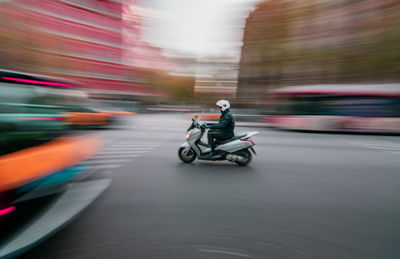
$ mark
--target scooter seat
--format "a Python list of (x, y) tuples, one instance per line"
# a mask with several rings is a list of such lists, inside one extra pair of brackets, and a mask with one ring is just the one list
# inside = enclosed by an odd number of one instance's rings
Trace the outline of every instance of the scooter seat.
[(248, 134), (240, 134), (242, 135), (237, 135), (235, 136), (230, 139), (219, 142), (218, 146), (219, 145), (221, 145), (229, 142), (235, 140), (239, 139), (247, 135)]

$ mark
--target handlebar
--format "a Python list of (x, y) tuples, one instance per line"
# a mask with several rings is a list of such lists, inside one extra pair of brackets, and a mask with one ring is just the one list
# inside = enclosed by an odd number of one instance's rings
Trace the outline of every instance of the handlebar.
[(205, 125), (206, 127), (209, 126), (205, 123), (201, 124), (200, 125), (196, 117), (194, 118), (192, 118), (192, 124), (189, 128), (188, 130), (192, 129), (193, 128), (197, 128), (203, 130), (205, 129), (200, 126)]

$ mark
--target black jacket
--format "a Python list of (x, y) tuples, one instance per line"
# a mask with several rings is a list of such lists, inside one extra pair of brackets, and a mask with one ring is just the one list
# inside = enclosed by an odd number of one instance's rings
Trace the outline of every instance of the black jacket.
[(234, 136), (234, 131), (235, 123), (232, 115), (229, 110), (228, 108), (227, 110), (223, 111), (218, 123), (210, 124), (209, 123), (209, 128), (212, 129), (217, 129), (221, 131), (222, 133), (226, 134), (226, 136), (230, 138)]

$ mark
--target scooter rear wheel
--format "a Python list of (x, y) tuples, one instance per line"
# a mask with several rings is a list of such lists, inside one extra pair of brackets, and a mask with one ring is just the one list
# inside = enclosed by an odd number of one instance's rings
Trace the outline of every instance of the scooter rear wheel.
[(180, 149), (179, 147), (178, 154), (179, 158), (185, 163), (190, 163), (195, 160), (197, 156), (193, 148), (191, 148), (186, 152), (185, 153), (185, 148), (181, 147)]
[(239, 154), (240, 155), (244, 157), (245, 159), (246, 160), (239, 162), (238, 160), (236, 163), (241, 166), (247, 166), (252, 160), (252, 155), (250, 151), (246, 150), (244, 150), (243, 153)]

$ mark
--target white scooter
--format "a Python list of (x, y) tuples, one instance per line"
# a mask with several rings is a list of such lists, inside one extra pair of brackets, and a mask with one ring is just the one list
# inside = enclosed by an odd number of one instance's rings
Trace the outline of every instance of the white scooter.
[(238, 165), (245, 166), (251, 162), (252, 156), (250, 149), (255, 155), (256, 153), (253, 147), (255, 144), (251, 137), (259, 133), (257, 132), (251, 132), (240, 135), (237, 135), (230, 139), (220, 142), (215, 149), (215, 155), (210, 157), (206, 156), (212, 151), (209, 145), (201, 141), (201, 139), (205, 132), (205, 128), (200, 125), (196, 116), (192, 120), (192, 124), (188, 129), (185, 137), (187, 141), (180, 146), (178, 152), (179, 158), (186, 163), (190, 163), (196, 159), (196, 157), (201, 160), (206, 160), (217, 161), (226, 160), (237, 163)]

